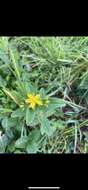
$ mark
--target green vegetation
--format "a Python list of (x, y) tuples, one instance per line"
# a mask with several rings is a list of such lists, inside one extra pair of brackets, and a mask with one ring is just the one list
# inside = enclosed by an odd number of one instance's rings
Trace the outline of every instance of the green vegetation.
[(88, 37), (24, 37), (0, 37), (0, 153), (70, 153), (88, 153)]

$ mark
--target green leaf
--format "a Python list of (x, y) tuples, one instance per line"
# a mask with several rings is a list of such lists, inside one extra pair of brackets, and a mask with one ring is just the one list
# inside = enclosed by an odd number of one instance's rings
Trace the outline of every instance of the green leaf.
[(25, 148), (28, 141), (28, 137), (26, 136), (20, 138), (15, 142), (15, 146), (16, 148), (20, 148), (24, 149)]
[(29, 141), (38, 141), (38, 138), (39, 140), (41, 133), (40, 135), (40, 130), (36, 128), (33, 130), (32, 129), (32, 133), (31, 131), (29, 135), (28, 134)]
[(55, 121), (54, 120), (53, 125), (54, 128), (63, 129), (66, 127), (65, 122), (61, 120), (57, 120), (59, 121)]
[(8, 129), (8, 118), (6, 117), (4, 117), (3, 121), (2, 119), (2, 124), (3, 128)]
[(39, 129), (35, 129), (29, 134), (28, 139), (29, 137), (29, 141), (28, 141), (26, 149), (27, 153), (36, 153), (38, 150), (40, 146), (39, 144), (39, 140), (41, 136), (40, 131)]
[(6, 131), (13, 128), (16, 130), (14, 131), (21, 131), (23, 124), (23, 120), (21, 120), (18, 118), (9, 118), (5, 117), (2, 121), (2, 126)]
[(53, 131), (53, 127), (50, 125), (50, 121), (46, 118), (44, 118), (46, 117), (42, 118), (41, 124), (41, 128), (40, 128), (42, 136), (44, 134), (45, 134), (49, 136), (51, 136), (52, 135), (54, 130)]
[(10, 144), (13, 137), (13, 136), (10, 132), (12, 131), (9, 131), (9, 136), (8, 133), (6, 133), (1, 136), (0, 137), (0, 151), (1, 153), (5, 153), (5, 151), (6, 147)]
[(31, 109), (27, 108), (26, 113), (26, 124), (28, 125), (32, 124), (35, 118), (35, 111)]
[(11, 153), (15, 151), (15, 149), (14, 142), (13, 142), (10, 144), (9, 145), (7, 148), (7, 152), (10, 152)]
[(2, 51), (6, 52), (8, 51), (8, 37), (0, 37), (0, 50), (4, 50)]
[(30, 93), (31, 89), (30, 91), (30, 86), (29, 82), (25, 82), (25, 83), (24, 87), (25, 85), (26, 94), (29, 93)]
[(26, 148), (27, 153), (32, 153), (30, 154), (34, 153), (38, 153), (37, 152), (39, 148), (38, 145), (34, 142), (32, 142), (29, 144), (28, 145)]
[(12, 110), (7, 108), (2, 108), (1, 106), (0, 111), (0, 113), (4, 114), (2, 113), (8, 113), (12, 112)]
[[(14, 90), (12, 90), (12, 93), (15, 98), (16, 96), (16, 98), (21, 105), (21, 102), (25, 101), (24, 100), (24, 94), (22, 92), (22, 95), (20, 91), (18, 92)], [(17, 88), (17, 90), (18, 90), (18, 89)]]
[(50, 102), (52, 103), (49, 103), (55, 107), (55, 105), (58, 109), (58, 107), (61, 108), (65, 106), (66, 106), (66, 104), (65, 100), (58, 98), (50, 98)]
[(37, 91), (36, 87), (29, 83), (30, 82), (25, 82), (25, 87), (26, 93), (36, 93)]
[(54, 114), (55, 114), (57, 106), (55, 105), (56, 106), (50, 105), (49, 106), (45, 108), (45, 113), (46, 117), (48, 117)]
[(17, 49), (15, 47), (11, 46), (10, 48), (9, 46), (10, 57), (12, 61), (12, 65), (14, 68), (16, 74), (19, 79), (20, 77), (20, 70), (18, 62), (19, 60), (19, 55)]
[(18, 97), (15, 97), (13, 93), (9, 90), (5, 88), (3, 88), (3, 90), (6, 94), (8, 96), (17, 104), (20, 106), (20, 104), (17, 98)]
[(19, 132), (23, 131), (22, 130), (22, 128), (25, 124), (23, 120), (24, 119), (18, 119), (17, 117), (18, 121), (16, 125), (15, 124), (15, 129)]
[(5, 147), (2, 140), (0, 138), (0, 153), (5, 153)]
[(17, 119), (12, 118), (8, 118), (8, 128), (11, 128), (16, 126), (18, 122)]
[(5, 64), (9, 64), (10, 62), (10, 61), (8, 57), (4, 51), (0, 50), (0, 58)]
[[(2, 87), (4, 86), (5, 88), (6, 84), (6, 81), (2, 78), (4, 77), (0, 76), (0, 87), (4, 88)], [(0, 67), (1, 69), (1, 65)]]
[(17, 154), (21, 154), (26, 153), (21, 151), (22, 150), (15, 150), (14, 153)]
[(48, 117), (54, 114), (55, 114), (57, 108), (61, 108), (65, 106), (66, 104), (64, 100), (56, 98), (50, 98), (49, 102), (50, 100), (50, 102), (46, 107), (42, 108), (43, 111), (46, 117)]
[(20, 108), (18, 109), (11, 114), (12, 119), (13, 118), (20, 117), (24, 117), (25, 115), (25, 110), (23, 110)]
[(44, 88), (41, 88), (39, 92), (39, 93), (43, 99), (44, 97), (45, 99), (45, 95), (46, 96)]

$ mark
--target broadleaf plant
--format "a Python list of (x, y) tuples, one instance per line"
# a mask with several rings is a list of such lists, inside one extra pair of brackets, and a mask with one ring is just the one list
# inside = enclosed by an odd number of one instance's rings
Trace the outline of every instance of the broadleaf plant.
[[(34, 89), (37, 89), (29, 83), (29, 88), (26, 86), (28, 86), (28, 82), (27, 84), (26, 82), (22, 90), (20, 91), (16, 91), (19, 89), (17, 84), (17, 88), (15, 92), (15, 89), (13, 94), (10, 90), (3, 88), (4, 93), (8, 96), (9, 99), (17, 105), (17, 109), (13, 110), (13, 111), (11, 114), (11, 118), (19, 118), (25, 121), (26, 126), (31, 127), (35, 127), (35, 125), (40, 127), (40, 129), (41, 135), (45, 134), (49, 136), (52, 135), (53, 131), (53, 130), (50, 120), (49, 122), (49, 117), (53, 115), (57, 109), (61, 109), (66, 105), (65, 100), (58, 98), (50, 97), (43, 88), (35, 90), (36, 94), (34, 94)], [(27, 93), (25, 96), (25, 88)], [(22, 95), (21, 92), (22, 91), (24, 91)], [(33, 89), (33, 93), (32, 91), (29, 91)]]

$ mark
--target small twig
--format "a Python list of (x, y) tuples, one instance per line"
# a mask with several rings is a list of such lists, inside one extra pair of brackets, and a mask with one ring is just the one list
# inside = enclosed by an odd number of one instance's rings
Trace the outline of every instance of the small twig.
[(78, 105), (72, 102), (65, 100), (65, 102), (69, 105), (74, 107), (74, 106), (79, 108), (87, 110), (86, 109), (86, 108)]
[(32, 64), (31, 67), (34, 68), (39, 65), (37, 64)]
[(60, 89), (60, 86), (59, 88), (47, 96), (49, 96), (50, 97), (56, 94)]
[[(81, 109), (85, 109), (86, 111), (86, 108), (78, 105), (72, 102), (70, 98), (67, 96), (65, 97), (68, 98), (70, 101), (65, 100), (66, 103), (71, 106), (74, 107), (74, 106), (80, 108)], [(57, 90), (48, 95), (50, 97), (56, 94), (60, 89), (59, 87)]]

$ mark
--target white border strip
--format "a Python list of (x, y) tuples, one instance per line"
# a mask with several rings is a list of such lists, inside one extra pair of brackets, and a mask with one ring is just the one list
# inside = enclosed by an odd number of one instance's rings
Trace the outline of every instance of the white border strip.
[(27, 187), (30, 189), (60, 189), (60, 187)]

